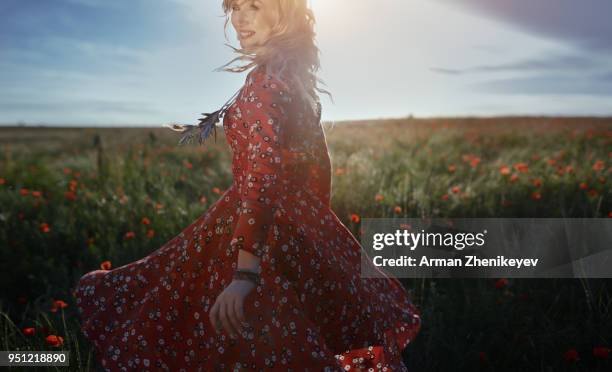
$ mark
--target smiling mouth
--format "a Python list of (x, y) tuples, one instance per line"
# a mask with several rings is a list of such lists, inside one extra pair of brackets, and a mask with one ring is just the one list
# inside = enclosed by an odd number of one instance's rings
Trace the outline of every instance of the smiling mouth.
[(239, 37), (241, 40), (245, 40), (250, 38), (251, 37), (256, 33), (252, 31), (244, 31), (239, 33)]

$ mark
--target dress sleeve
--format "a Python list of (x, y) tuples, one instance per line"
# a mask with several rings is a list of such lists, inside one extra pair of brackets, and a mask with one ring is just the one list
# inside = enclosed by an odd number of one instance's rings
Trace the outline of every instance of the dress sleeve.
[(288, 120), (288, 109), (289, 95), (285, 84), (276, 79), (269, 79), (265, 76), (259, 81), (255, 81), (246, 92), (246, 102), (243, 114), (243, 119), (248, 129), (248, 144), (246, 150), (246, 158), (245, 175), (239, 188), (241, 204), (239, 211), (237, 223), (229, 246), (244, 250), (258, 257), (262, 257), (267, 251), (266, 239), (272, 223), (278, 200), (280, 196), (281, 182), (281, 166), (283, 162), (281, 154), (281, 131)]

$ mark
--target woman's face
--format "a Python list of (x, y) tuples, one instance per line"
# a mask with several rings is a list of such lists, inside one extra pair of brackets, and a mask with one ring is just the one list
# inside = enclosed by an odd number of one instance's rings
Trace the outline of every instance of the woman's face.
[(235, 0), (232, 4), (231, 22), (236, 32), (242, 48), (249, 50), (262, 45), (268, 40), (277, 21), (278, 17), (277, 1), (273, 0)]

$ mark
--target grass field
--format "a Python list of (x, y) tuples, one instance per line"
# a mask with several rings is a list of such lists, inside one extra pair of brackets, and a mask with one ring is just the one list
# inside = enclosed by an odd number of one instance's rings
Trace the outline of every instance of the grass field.
[[(75, 305), (68, 291), (83, 273), (102, 267), (117, 267), (140, 258), (157, 249), (208, 209), (231, 183), (230, 152), (221, 127), (217, 128), (217, 141), (209, 140), (205, 146), (177, 147), (178, 133), (162, 128), (62, 128), (0, 127), (0, 283), (0, 328), (3, 350), (71, 350), (70, 370), (93, 370), (92, 348), (78, 331)], [(332, 208), (358, 238), (360, 217), (564, 217), (593, 218), (612, 217), (612, 118), (531, 118), (511, 117), (484, 119), (402, 119), (338, 123), (326, 129), (333, 166)], [(610, 279), (501, 279), (402, 279), (423, 314), (423, 330), (405, 352), (406, 363), (411, 371), (461, 370), (582, 371), (612, 371), (612, 296)]]

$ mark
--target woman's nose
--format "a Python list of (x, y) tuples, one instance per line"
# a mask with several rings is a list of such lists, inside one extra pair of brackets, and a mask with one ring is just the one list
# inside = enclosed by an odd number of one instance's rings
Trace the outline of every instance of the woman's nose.
[(236, 24), (241, 28), (245, 27), (247, 25), (248, 21), (248, 20), (245, 14), (241, 12), (237, 12), (236, 17)]

